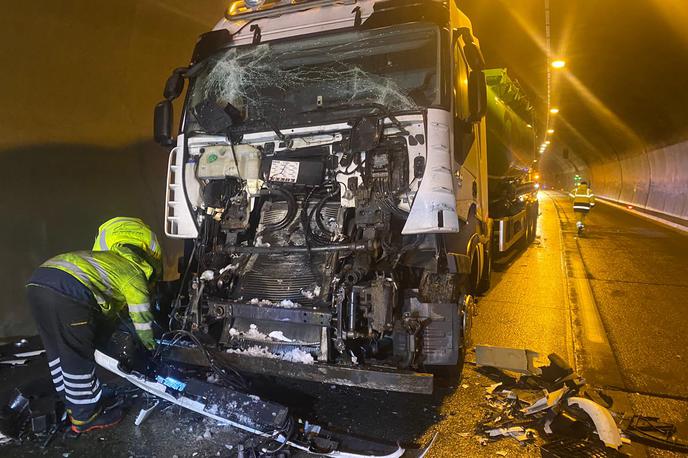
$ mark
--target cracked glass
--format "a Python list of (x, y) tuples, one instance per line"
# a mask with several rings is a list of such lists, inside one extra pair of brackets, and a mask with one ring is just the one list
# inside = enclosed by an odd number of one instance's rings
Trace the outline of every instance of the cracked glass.
[(414, 111), (439, 103), (439, 82), (438, 31), (435, 25), (418, 23), (372, 30), (349, 30), (322, 35), (296, 38), (228, 49), (208, 59), (194, 82), (190, 98), (187, 131), (203, 131), (194, 119), (192, 108), (209, 99), (224, 109), (229, 103), (242, 113), (244, 127), (270, 125), (284, 127), (305, 122), (326, 121), (336, 118), (341, 108), (379, 106), (391, 112)]

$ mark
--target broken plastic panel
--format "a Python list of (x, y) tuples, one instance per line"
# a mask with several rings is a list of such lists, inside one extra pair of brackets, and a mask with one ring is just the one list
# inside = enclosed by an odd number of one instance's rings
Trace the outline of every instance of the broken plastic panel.
[(540, 357), (539, 353), (530, 350), (478, 345), (475, 350), (476, 352), (476, 362), (478, 366), (488, 366), (529, 375), (541, 375), (541, 368), (535, 366), (535, 360)]
[(582, 409), (592, 419), (599, 437), (603, 441), (607, 447), (618, 449), (622, 444), (621, 436), (618, 428), (609, 410), (588, 399), (577, 397), (572, 397), (568, 399), (568, 406), (576, 406)]

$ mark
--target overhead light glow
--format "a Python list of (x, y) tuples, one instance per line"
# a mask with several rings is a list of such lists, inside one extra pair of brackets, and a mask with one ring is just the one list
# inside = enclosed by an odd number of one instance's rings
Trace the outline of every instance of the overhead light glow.
[(552, 67), (556, 69), (561, 69), (565, 67), (566, 66), (566, 62), (564, 60), (560, 59), (557, 59), (551, 62)]
[(548, 134), (552, 134), (556, 131), (553, 129), (548, 129), (547, 132)]
[(555, 107), (554, 107), (550, 109), (550, 113), (552, 114), (556, 114), (559, 113), (559, 109)]
[(549, 145), (552, 143), (550, 142), (552, 141), (548, 140), (544, 142), (545, 145)]
[(527, 124), (528, 129), (529, 128), (530, 128), (534, 127), (530, 124)]

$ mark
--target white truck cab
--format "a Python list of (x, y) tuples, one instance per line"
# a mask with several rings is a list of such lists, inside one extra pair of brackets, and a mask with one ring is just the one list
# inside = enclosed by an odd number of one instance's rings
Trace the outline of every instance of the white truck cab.
[[(485, 133), (486, 89), (483, 60), (469, 20), (452, 1), (419, 0), (281, 1), (234, 1), (214, 30), (199, 37), (190, 65), (175, 70), (165, 86), (165, 99), (155, 108), (155, 140), (172, 148), (169, 161), (165, 221), (166, 236), (188, 240), (181, 297), (171, 312), (172, 326), (210, 335), (239, 367), (326, 382), (419, 392), (431, 391), (431, 377), (417, 377), (439, 366), (460, 368), (469, 337), (474, 295), (484, 281), (490, 237)], [(172, 103), (189, 81), (178, 134), (172, 134)], [(258, 347), (273, 356), (267, 370)], [(294, 354), (303, 367), (293, 370)]]

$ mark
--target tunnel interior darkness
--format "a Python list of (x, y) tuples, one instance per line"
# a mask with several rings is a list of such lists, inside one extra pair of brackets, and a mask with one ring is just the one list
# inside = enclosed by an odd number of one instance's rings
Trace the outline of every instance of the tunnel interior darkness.
[[(223, 13), (227, 2), (216, 0), (185, 1), (179, 0), (125, 0), (107, 3), (78, 0), (66, 0), (59, 2), (15, 3), (0, 14), (0, 57), (4, 65), (0, 77), (0, 152), (2, 160), (0, 206), (3, 223), (0, 227), (2, 294), (0, 298), (0, 336), (31, 334), (35, 332), (25, 303), (23, 286), (34, 268), (51, 256), (71, 250), (90, 248), (99, 225), (110, 217), (123, 215), (141, 217), (162, 235), (167, 152), (152, 142), (152, 110), (161, 97), (164, 81), (173, 68), (186, 64), (199, 34), (209, 30)], [(168, 279), (177, 275), (176, 260), (180, 247), (161, 236), (163, 242)]]

